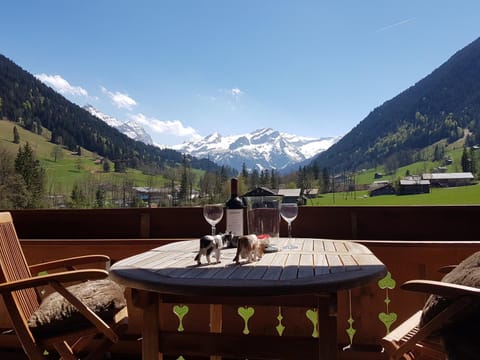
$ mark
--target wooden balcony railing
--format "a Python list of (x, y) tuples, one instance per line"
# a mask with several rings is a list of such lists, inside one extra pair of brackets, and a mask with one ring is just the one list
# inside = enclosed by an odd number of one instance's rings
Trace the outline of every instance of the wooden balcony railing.
[[(436, 271), (440, 266), (457, 263), (467, 256), (480, 249), (480, 240), (474, 226), (480, 207), (474, 206), (438, 207), (305, 207), (300, 209), (300, 214), (293, 226), (294, 236), (319, 238), (352, 239), (360, 242), (369, 247), (381, 261), (385, 263), (389, 271), (387, 277), (371, 285), (339, 293), (338, 298), (338, 330), (339, 348), (347, 348), (339, 353), (341, 359), (384, 359), (378, 342), (387, 332), (422, 306), (425, 300), (424, 296), (399, 290), (399, 285), (404, 281), (415, 278), (439, 279), (441, 275)], [(62, 257), (96, 253), (107, 254), (115, 261), (163, 244), (185, 238), (196, 238), (209, 232), (209, 226), (204, 220), (200, 208), (165, 208), (157, 209), (71, 210), (34, 210), (12, 211), (16, 228), (29, 264)], [(255, 314), (248, 323), (250, 333), (277, 334), (278, 317), (281, 310), (285, 329), (283, 336), (322, 336), (315, 333), (311, 314), (316, 309), (294, 308), (284, 309), (262, 306), (255, 309)], [(180, 306), (188, 305), (189, 311), (180, 319), (185, 331), (208, 331), (209, 321), (205, 305), (195, 304), (178, 304), (177, 308), (161, 308), (162, 326), (175, 330), (181, 325), (178, 313)], [(131, 306), (129, 310), (130, 316), (129, 336), (113, 349), (116, 353), (138, 356), (140, 351), (139, 337), (142, 315), (142, 310)], [(241, 333), (246, 325), (244, 320), (233, 306), (225, 305), (223, 309), (222, 332)], [(4, 335), (0, 337), (0, 347), (19, 347), (11, 337)], [(8, 328), (9, 324), (4, 308), (0, 305), (0, 328)], [(286, 235), (286, 226), (282, 223), (281, 235)], [(222, 222), (217, 228), (221, 230), (225, 226)]]

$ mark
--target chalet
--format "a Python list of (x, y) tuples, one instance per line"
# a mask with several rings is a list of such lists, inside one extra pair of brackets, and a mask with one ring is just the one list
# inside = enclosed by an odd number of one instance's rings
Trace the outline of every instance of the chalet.
[(277, 195), (282, 195), (283, 197), (283, 202), (286, 203), (296, 203), (300, 205), (305, 205), (307, 200), (306, 196), (305, 196), (301, 194), (301, 190), (300, 188), (296, 188), (294, 189), (279, 189), (277, 193)]
[(422, 175), (422, 179), (430, 181), (431, 186), (442, 187), (450, 187), (471, 185), (474, 179), (473, 173), (469, 172), (463, 172), (459, 173), (427, 173)]
[(266, 187), (256, 187), (256, 188), (240, 196), (243, 198), (243, 197), (256, 196), (274, 196), (278, 194), (274, 192), (274, 191)]
[(374, 183), (369, 186), (369, 194), (372, 198), (374, 196), (385, 195), (392, 195), (396, 194), (395, 188), (391, 185), (389, 181), (375, 181)]
[(306, 197), (310, 199), (312, 199), (318, 197), (319, 191), (318, 187), (317, 189), (313, 189), (305, 190), (304, 195)]
[(397, 194), (398, 195), (404, 195), (419, 194), (430, 193), (430, 180), (424, 180), (419, 178), (415, 178), (411, 179), (407, 178), (408, 179), (401, 179), (399, 184), (399, 188)]

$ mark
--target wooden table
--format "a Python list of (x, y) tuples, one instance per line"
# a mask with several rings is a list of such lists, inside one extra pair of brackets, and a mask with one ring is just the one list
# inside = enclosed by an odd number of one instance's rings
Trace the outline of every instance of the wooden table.
[[(118, 282), (133, 289), (136, 304), (144, 309), (142, 353), (144, 359), (162, 359), (159, 349), (175, 341), (161, 340), (164, 334), (159, 334), (159, 303), (177, 301), (184, 304), (189, 301), (216, 304), (242, 304), (249, 303), (275, 305), (296, 305), (308, 298), (318, 310), (320, 337), (311, 345), (280, 337), (257, 341), (245, 336), (220, 340), (221, 324), (215, 321), (218, 311), (213, 308), (210, 331), (216, 335), (215, 339), (202, 339), (202, 347), (214, 355), (211, 359), (216, 359), (220, 356), (245, 356), (244, 348), (251, 348), (259, 358), (299, 358), (300, 350), (313, 351), (315, 358), (335, 359), (337, 355), (337, 328), (336, 317), (337, 291), (354, 288), (382, 278), (386, 273), (386, 268), (365, 246), (351, 241), (302, 238), (293, 239), (296, 249), (282, 249), (287, 239), (281, 238), (274, 243), (281, 251), (265, 254), (260, 261), (248, 263), (243, 261), (238, 265), (232, 262), (236, 252), (234, 248), (222, 249), (220, 263), (206, 264), (206, 258), (202, 258), (202, 265), (198, 266), (194, 260), (199, 247), (199, 240), (174, 242), (117, 262), (110, 269), (111, 277)], [(188, 349), (189, 345), (185, 343), (183, 348)]]

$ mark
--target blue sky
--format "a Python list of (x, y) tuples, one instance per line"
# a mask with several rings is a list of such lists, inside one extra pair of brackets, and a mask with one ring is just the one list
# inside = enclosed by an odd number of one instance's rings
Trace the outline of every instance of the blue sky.
[(172, 145), (217, 131), (224, 135), (240, 134), (266, 127), (293, 134), (315, 137), (335, 136), (347, 133), (375, 108), (423, 78), (480, 35), (479, 19), (480, 4), (478, 0), (453, 1), (441, 0), (338, 0), (334, 1), (308, 0), (155, 0), (17, 0), (1, 3), (0, 52), (80, 106), (89, 103), (98, 109), (123, 121), (138, 119), (158, 144)]

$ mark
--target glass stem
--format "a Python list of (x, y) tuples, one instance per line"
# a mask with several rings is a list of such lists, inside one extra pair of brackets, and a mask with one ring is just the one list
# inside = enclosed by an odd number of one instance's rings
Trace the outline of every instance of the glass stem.
[(291, 239), (291, 222), (288, 222), (288, 231), (289, 239)]
[(212, 227), (212, 236), (214, 236), (216, 232), (216, 228), (214, 224)]

